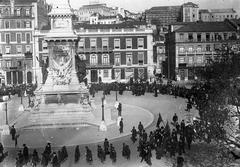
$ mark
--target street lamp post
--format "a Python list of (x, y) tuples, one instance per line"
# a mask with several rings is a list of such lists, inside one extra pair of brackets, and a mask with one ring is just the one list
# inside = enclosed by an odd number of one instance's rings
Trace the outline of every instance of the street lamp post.
[(116, 95), (116, 101), (118, 101), (118, 97), (117, 92), (118, 88), (117, 81), (115, 85)]
[(106, 98), (102, 97), (102, 121), (105, 121), (104, 116), (104, 99)]
[(6, 125), (8, 125), (8, 119), (7, 106), (7, 100), (5, 103), (5, 111), (6, 115), (5, 113), (6, 117)]
[(107, 127), (105, 123), (104, 112), (104, 108), (105, 96), (103, 96), (102, 99), (102, 118), (101, 123), (99, 129), (101, 131), (107, 131)]

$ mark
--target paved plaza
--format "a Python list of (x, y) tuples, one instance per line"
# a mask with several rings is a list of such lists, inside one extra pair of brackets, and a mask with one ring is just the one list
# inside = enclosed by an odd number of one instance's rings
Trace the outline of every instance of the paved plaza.
[[(18, 143), (19, 148), (14, 149), (14, 143), (9, 136), (2, 136), (3, 142), (9, 151), (10, 154), (1, 165), (14, 166), (15, 161), (17, 150), (22, 149), (22, 144), (25, 143), (30, 148), (30, 152), (32, 152), (32, 148), (38, 148), (39, 155), (40, 155), (47, 142), (51, 142), (54, 150), (58, 150), (60, 146), (68, 146), (67, 148), (69, 155), (69, 159), (60, 166), (88, 166), (85, 160), (85, 145), (89, 146), (93, 153), (93, 162), (92, 166), (134, 166), (148, 166), (145, 162), (141, 163), (137, 150), (137, 143), (133, 144), (130, 138), (130, 132), (133, 126), (137, 127), (140, 120), (142, 122), (148, 133), (156, 128), (156, 121), (160, 112), (163, 120), (171, 122), (174, 113), (178, 114), (180, 120), (185, 118), (186, 112), (185, 110), (186, 106), (186, 100), (181, 98), (174, 98), (174, 96), (164, 95), (160, 95), (154, 98), (153, 94), (148, 93), (143, 96), (135, 96), (131, 95), (131, 92), (124, 92), (124, 95), (118, 95), (118, 99), (123, 105), (123, 109), (122, 114), (124, 122), (124, 133), (120, 134), (118, 128), (117, 124), (110, 125), (107, 132), (100, 132), (97, 127), (64, 128), (56, 129), (53, 128), (49, 129), (41, 128), (37, 130), (23, 130), (19, 129), (17, 130), (20, 135)], [(104, 164), (101, 164), (97, 157), (97, 143), (102, 145), (105, 138), (108, 138), (116, 149), (117, 153), (117, 163), (113, 165), (108, 157)], [(19, 104), (19, 98), (15, 97), (9, 102), (9, 123), (16, 123), (16, 127), (23, 122), (27, 120), (28, 110), (23, 113), (16, 112)], [(131, 160), (127, 161), (121, 155), (123, 141), (124, 142), (130, 145), (131, 153)], [(160, 160), (156, 160), (155, 155), (155, 151), (153, 151), (153, 166), (171, 166), (171, 161), (164, 158)], [(80, 145), (81, 158), (78, 164), (74, 164), (74, 150), (76, 145)], [(109, 107), (113, 107), (115, 102), (115, 92), (111, 92), (111, 95), (106, 96), (107, 106)], [(101, 109), (101, 102), (102, 92), (99, 92), (94, 99), (97, 108)], [(27, 104), (27, 99), (25, 98), (23, 103)], [(193, 109), (191, 112), (196, 113)]]

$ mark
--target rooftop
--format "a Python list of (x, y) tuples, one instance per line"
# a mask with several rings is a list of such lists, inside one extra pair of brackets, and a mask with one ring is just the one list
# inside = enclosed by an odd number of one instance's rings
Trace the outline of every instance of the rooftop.
[(146, 22), (134, 21), (128, 21), (130, 22), (125, 22), (117, 24), (86, 24), (82, 23), (81, 25), (81, 23), (74, 25), (74, 29), (78, 29), (82, 28), (87, 29), (113, 29), (130, 28), (137, 28), (137, 27), (142, 25), (146, 26), (147, 24)]
[(183, 6), (189, 6), (197, 8), (200, 7), (198, 5), (191, 2), (186, 2), (188, 3), (184, 3)]
[[(30, 3), (37, 2), (37, 0), (15, 0), (15, 4), (25, 4)], [(0, 3), (10, 4), (10, 0), (0, 0)]]
[(210, 12), (213, 13), (236, 13), (236, 11), (232, 8), (226, 8), (224, 9), (210, 9)]
[(178, 32), (220, 32), (235, 31), (235, 28), (228, 23), (226, 22), (192, 22), (190, 23), (186, 23), (182, 24), (182, 23), (177, 24), (173, 24), (171, 25), (175, 25), (180, 27), (173, 31)]
[(156, 6), (158, 7), (153, 7), (146, 11), (155, 11), (168, 10), (176, 10), (177, 9), (178, 10), (179, 9), (180, 11), (181, 7), (182, 6)]
[(207, 9), (201, 9), (200, 8), (199, 13), (209, 13), (209, 10)]

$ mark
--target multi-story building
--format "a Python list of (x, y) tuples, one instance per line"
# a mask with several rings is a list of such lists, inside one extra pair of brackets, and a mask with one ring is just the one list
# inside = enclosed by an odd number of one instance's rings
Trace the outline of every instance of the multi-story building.
[[(95, 24), (80, 24), (74, 25), (74, 30), (78, 38), (78, 47), (77, 51), (79, 59), (85, 62), (86, 66), (87, 75), (86, 77), (89, 82), (110, 82), (119, 81), (124, 82), (128, 81), (131, 77), (135, 79), (148, 79), (153, 77), (153, 73), (155, 64), (153, 62), (153, 43), (152, 29), (147, 27), (146, 23), (142, 22), (128, 22), (130, 23), (112, 24), (107, 25)], [(38, 36), (36, 36), (36, 44), (39, 48), (39, 58), (43, 61), (47, 62), (47, 45), (44, 39), (49, 30), (50, 27), (47, 29), (39, 31)], [(78, 72), (80, 67), (76, 66)]]
[(114, 9), (110, 7), (106, 7), (108, 6), (105, 4), (101, 4), (97, 3), (99, 4), (82, 5), (84, 6), (80, 7), (78, 11), (74, 11), (76, 12), (75, 14), (77, 15), (79, 23), (80, 22), (89, 22), (90, 20), (90, 16), (95, 13), (99, 13), (100, 15), (107, 16), (113, 16), (117, 14), (117, 10)]
[(95, 13), (91, 15), (90, 18), (90, 24), (116, 24), (122, 22), (123, 19), (122, 19), (121, 15), (111, 16), (103, 16), (98, 13)]
[(179, 22), (194, 22), (198, 21), (199, 18), (198, 13), (198, 5), (195, 4), (191, 2), (184, 3), (184, 4), (180, 6), (163, 6), (153, 7), (150, 9), (145, 11), (146, 22), (158, 25), (168, 25), (172, 23)]
[(183, 22), (195, 22), (199, 20), (199, 7), (198, 5), (191, 2), (187, 2), (189, 3), (184, 3), (182, 6), (182, 13), (183, 11), (182, 16)]
[(230, 9), (203, 9), (199, 10), (199, 20), (206, 22), (215, 22), (220, 21), (220, 22), (225, 20), (226, 19), (237, 19), (238, 17), (238, 15), (236, 11), (232, 8)]
[(0, 55), (2, 75), (4, 77), (2, 83), (9, 84), (15, 84), (30, 83), (35, 82), (33, 64), (33, 53), (34, 47), (33, 34), (35, 30), (41, 28), (48, 23), (48, 19), (47, 14), (49, 7), (44, 0), (4, 0), (0, 2)]
[(150, 9), (145, 11), (146, 19), (147, 22), (149, 23), (161, 25), (167, 25), (176, 22), (180, 22), (182, 21), (181, 12), (182, 14), (181, 9), (183, 7), (179, 6), (159, 6), (157, 7), (153, 7)]
[(192, 80), (196, 78), (196, 70), (199, 68), (203, 68), (208, 61), (210, 57), (214, 57), (217, 53), (216, 51), (220, 49), (224, 45), (229, 45), (236, 42), (238, 36), (235, 29), (230, 23), (226, 21), (224, 22), (208, 22), (186, 23), (177, 23), (170, 25), (169, 32), (166, 36), (166, 51), (167, 61), (168, 65), (166, 71), (167, 71), (166, 75), (170, 79), (179, 80)]

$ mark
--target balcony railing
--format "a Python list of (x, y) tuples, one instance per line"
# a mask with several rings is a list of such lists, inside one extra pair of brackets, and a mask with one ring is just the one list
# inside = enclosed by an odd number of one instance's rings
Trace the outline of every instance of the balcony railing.
[(104, 48), (106, 47), (102, 48), (78, 48), (78, 52), (79, 54), (94, 53), (111, 53), (113, 50), (113, 48), (108, 48), (110, 47)]
[(86, 67), (89, 68), (112, 68), (113, 66), (113, 64), (111, 63), (86, 63)]

